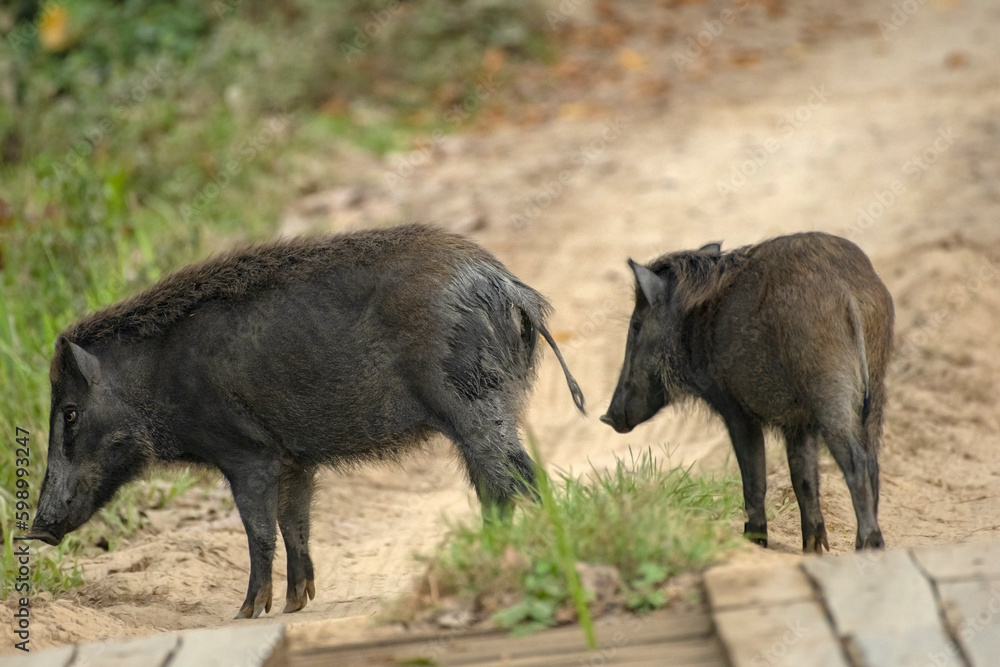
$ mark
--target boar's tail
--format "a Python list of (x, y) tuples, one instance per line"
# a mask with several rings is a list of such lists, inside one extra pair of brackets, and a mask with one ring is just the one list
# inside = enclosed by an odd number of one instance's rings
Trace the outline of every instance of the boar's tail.
[(861, 413), (861, 424), (865, 424), (869, 415), (871, 407), (871, 397), (869, 373), (864, 332), (864, 321), (861, 315), (859, 305), (852, 294), (848, 299), (849, 312), (855, 336), (856, 346), (858, 351), (860, 368), (863, 387), (863, 403)]
[(586, 415), (584, 396), (577, 382), (570, 372), (557, 345), (550, 333), (542, 323), (535, 323), (534, 324), (542, 336), (550, 346), (555, 354), (561, 366), (564, 373), (575, 404), (577, 408), (582, 414)]
[(550, 308), (544, 298), (534, 290), (513, 277), (509, 276), (515, 286), (510, 295), (515, 304), (519, 308), (530, 323), (541, 335), (552, 349), (565, 375), (574, 403), (580, 412), (586, 415), (584, 395), (577, 382), (571, 373), (555, 341), (545, 325), (545, 314)]

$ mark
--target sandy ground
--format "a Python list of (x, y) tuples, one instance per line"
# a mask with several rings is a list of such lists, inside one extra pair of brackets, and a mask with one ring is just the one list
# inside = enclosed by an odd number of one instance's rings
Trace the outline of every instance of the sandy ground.
[[(990, 0), (926, 0), (896, 13), (889, 2), (758, 3), (738, 12), (737, 25), (711, 24), (739, 2), (698, 3), (628, 15), (633, 3), (576, 2), (565, 16), (575, 44), (552, 75), (499, 83), (487, 105), (521, 119), (451, 136), (406, 155), (377, 160), (350, 153), (297, 163), (288, 186), (320, 190), (292, 207), (282, 224), (286, 234), (309, 228), (341, 230), (415, 217), (461, 230), (496, 253), (515, 273), (547, 295), (556, 308), (551, 327), (587, 397), (591, 417), (578, 416), (551, 353), (547, 354), (526, 420), (549, 466), (583, 473), (642, 447), (671, 452), (671, 462), (715, 470), (735, 466), (722, 424), (705, 414), (668, 410), (624, 437), (597, 421), (609, 401), (622, 359), (631, 288), (625, 258), (647, 261), (666, 251), (722, 240), (726, 248), (805, 229), (849, 235), (868, 253), (896, 300), (897, 334), (882, 462), (881, 526), (890, 547), (1000, 537), (1000, 424), (996, 395), (1000, 371), (1000, 140), (1000, 9)], [(57, 600), (36, 597), (31, 640), (36, 647), (229, 623), (244, 595), (249, 564), (243, 529), (233, 511), (219, 509), (223, 489), (193, 492), (151, 518), (153, 529), (114, 552), (81, 562), (87, 586)], [(283, 554), (275, 562), (276, 608), (258, 622), (295, 622), (371, 615), (383, 599), (404, 592), (422, 568), (411, 554), (431, 549), (447, 531), (443, 518), (471, 517), (478, 508), (446, 441), (392, 468), (325, 475), (315, 502), (311, 549), (317, 568), (317, 598), (298, 615), (280, 615), (284, 584)], [(771, 551), (752, 550), (744, 559), (793, 558), (800, 546), (799, 521), (781, 443), (769, 442), (769, 496), (778, 510), (770, 523)], [(825, 452), (822, 465), (822, 502), (833, 552), (853, 549), (855, 521), (842, 475)]]

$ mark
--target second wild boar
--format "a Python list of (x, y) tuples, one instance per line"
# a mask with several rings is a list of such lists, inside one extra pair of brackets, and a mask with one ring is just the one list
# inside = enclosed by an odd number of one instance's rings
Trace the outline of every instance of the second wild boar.
[(800, 510), (803, 551), (819, 552), (830, 547), (819, 501), (818, 440), (822, 438), (847, 480), (857, 521), (856, 549), (885, 546), (877, 520), (879, 493), (878, 458), (886, 397), (885, 380), (892, 345), (894, 313), (892, 298), (864, 253), (849, 240), (822, 233), (802, 233), (773, 239), (723, 253), (718, 243), (662, 256), (645, 266), (630, 262), (637, 286), (622, 370), (609, 409), (601, 420), (625, 434), (667, 405), (688, 399), (699, 399), (722, 418), (729, 433), (741, 473), (746, 513), (745, 536), (767, 546), (764, 428), (774, 428), (784, 435), (792, 482)]

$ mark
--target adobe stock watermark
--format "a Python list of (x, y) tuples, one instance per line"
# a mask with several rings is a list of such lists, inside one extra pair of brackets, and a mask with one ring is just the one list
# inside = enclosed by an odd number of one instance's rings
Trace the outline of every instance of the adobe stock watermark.
[(812, 119), (814, 114), (824, 106), (832, 94), (824, 83), (818, 87), (813, 85), (805, 103), (786, 113), (780, 118), (776, 126), (779, 136), (772, 136), (750, 149), (748, 157), (734, 166), (727, 180), (718, 180), (715, 185), (721, 197), (726, 200), (749, 181), (769, 160), (771, 156), (779, 151), (787, 140), (793, 136), (797, 130)]
[(236, 156), (226, 161), (209, 183), (203, 186), (195, 196), (190, 204), (181, 204), (180, 213), (183, 220), (190, 221), (193, 215), (203, 213), (205, 209), (232, 181), (241, 172), (245, 165), (253, 160), (280, 136), (291, 122), (292, 116), (286, 112), (270, 119), (253, 137), (243, 140), (236, 148)]
[(554, 179), (546, 180), (535, 191), (521, 199), (521, 211), (511, 214), (509, 219), (513, 229), (522, 229), (539, 217), (541, 213), (561, 197), (576, 178), (582, 173), (622, 135), (624, 128), (632, 121), (628, 115), (619, 113), (611, 120), (605, 122), (599, 136), (578, 147), (571, 156), (571, 162), (575, 167), (562, 170)]
[(218, 18), (224, 18), (231, 14), (235, 13), (238, 7), (242, 4), (242, 0), (217, 0), (212, 4)]
[(891, 35), (901, 29), (919, 10), (928, 0), (904, 0), (901, 2), (897, 2), (892, 5), (892, 11), (888, 18), (883, 18), (878, 21), (878, 26), (884, 41), (888, 40)]
[[(1000, 630), (994, 623), (996, 617), (1000, 610), (1000, 583), (993, 583), (990, 588), (991, 594), (986, 604), (975, 617), (964, 618), (955, 630), (955, 635), (964, 643), (968, 644), (979, 634), (989, 629), (993, 632)], [(959, 646), (954, 642), (949, 642), (947, 650), (929, 654), (928, 656), (934, 665), (942, 667), (947, 665), (962, 664), (963, 659)]]
[[(632, 296), (633, 290), (636, 286), (633, 271), (615, 276), (613, 294), (596, 306), (589, 308), (586, 317), (576, 329), (578, 334), (561, 346), (570, 351), (581, 349), (585, 340), (596, 334), (606, 331), (609, 323), (621, 321), (623, 304), (629, 305), (633, 303)], [(633, 259), (643, 265), (647, 262), (678, 249), (665, 242), (658, 242), (644, 247), (633, 255)], [(622, 329), (627, 332), (628, 313), (624, 313)], [(626, 221), (634, 220), (634, 213), (630, 211), (625, 216)], [(618, 378), (611, 378), (611, 389)]]
[(766, 667), (784, 662), (784, 658), (788, 653), (789, 649), (799, 643), (802, 638), (809, 634), (809, 628), (802, 625), (800, 620), (786, 622), (786, 629), (781, 638), (773, 643), (767, 648), (760, 651), (750, 661), (751, 667)]
[(597, 667), (608, 664), (613, 664), (620, 651), (628, 647), (631, 643), (633, 636), (646, 625), (646, 618), (642, 616), (632, 616), (623, 618), (616, 618), (615, 626), (626, 626), (615, 629), (608, 641), (600, 642), (594, 651), (590, 651), (587, 658), (580, 658), (578, 664), (584, 667)]
[(912, 155), (901, 167), (901, 178), (894, 179), (885, 189), (875, 191), (869, 203), (858, 208), (855, 224), (843, 234), (853, 240), (869, 230), (899, 198), (908, 192), (908, 184), (918, 182), (929, 169), (936, 163), (940, 156), (951, 148), (958, 137), (950, 127), (938, 129), (937, 135), (933, 142), (920, 152)]
[(127, 96), (120, 98), (112, 105), (109, 113), (83, 132), (81, 137), (71, 145), (63, 157), (52, 166), (57, 181), (64, 181), (77, 166), (95, 152), (100, 142), (114, 133), (124, 124), (128, 122), (136, 106), (143, 102), (152, 93), (162, 86), (164, 81), (170, 74), (169, 61), (161, 60), (154, 65), (146, 66), (145, 75), (140, 82), (131, 88)]
[(401, 0), (388, 0), (383, 7), (369, 12), (370, 19), (360, 26), (355, 26), (351, 40), (340, 42), (340, 50), (347, 63), (353, 63), (361, 57), (363, 51), (370, 46), (372, 42), (383, 29), (391, 22), (393, 18), (403, 7)]
[(561, 345), (567, 351), (579, 350), (590, 337), (606, 331), (609, 323), (615, 322), (620, 319), (619, 315), (622, 304), (630, 301), (629, 295), (633, 286), (633, 280), (627, 277), (623, 280), (615, 280), (615, 288), (614, 295), (609, 297), (596, 306), (588, 309), (585, 320), (578, 322), (575, 328), (576, 332), (572, 339)]
[(558, 6), (554, 9), (547, 10), (546, 15), (550, 29), (554, 30), (562, 26), (560, 24), (568, 22), (570, 18), (579, 8), (584, 2), (584, 0), (561, 0)]
[(1000, 272), (1000, 255), (990, 259), (984, 258), (964, 282), (951, 288), (946, 298), (945, 304), (926, 316), (921, 324), (904, 336), (901, 343), (894, 352), (890, 366), (890, 372), (896, 379), (904, 377), (915, 370), (914, 362), (920, 350), (924, 348), (935, 338), (941, 334), (942, 330), (957, 312), (968, 304), (971, 299), (987, 285), (993, 283)]
[(66, 11), (63, 3), (51, 1), (43, 2), (34, 20), (17, 25), (7, 36), (7, 40), (11, 46), (13, 52), (17, 52), (27, 47), (34, 39), (38, 38), (40, 27), (52, 20), (57, 13)]
[[(392, 168), (384, 174), (385, 184), (390, 190), (394, 189), (413, 174), (416, 169), (428, 163), (435, 149), (448, 133), (444, 128), (435, 128), (429, 136), (418, 142), (415, 148), (404, 155), (396, 156), (393, 160)], [(443, 119), (454, 130), (459, 127), (488, 100), (498, 93), (494, 78), (495, 74), (479, 76), (474, 90), (462, 100), (456, 103), (444, 113)]]
[(683, 50), (674, 52), (672, 59), (679, 72), (685, 72), (696, 60), (702, 56), (718, 37), (722, 35), (726, 28), (734, 22), (739, 14), (752, 5), (751, 0), (733, 0), (733, 8), (727, 8), (721, 11), (717, 19), (705, 20), (703, 24), (704, 28), (695, 35), (687, 36)]

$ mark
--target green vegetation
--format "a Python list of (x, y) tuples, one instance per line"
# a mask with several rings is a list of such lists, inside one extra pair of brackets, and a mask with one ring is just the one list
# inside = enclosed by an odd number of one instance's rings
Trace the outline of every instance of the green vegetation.
[[(544, 14), (534, 2), (435, 0), (417, 3), (394, 0), (277, 0), (126, 0), (110, 3), (99, 0), (17, 1), (0, 6), (0, 271), (0, 473), (0, 528), (2, 535), (0, 598), (10, 593), (15, 505), (15, 426), (31, 431), (30, 506), (35, 508), (45, 468), (48, 402), (48, 364), (57, 333), (85, 312), (113, 302), (155, 281), (166, 271), (217, 248), (222, 238), (265, 236), (273, 230), (278, 212), (299, 194), (292, 185), (297, 156), (327, 153), (345, 139), (378, 153), (408, 147), (413, 138), (436, 128), (455, 129), (448, 112), (473, 96), (482, 76), (493, 76), (504, 62), (548, 58)], [(79, 583), (79, 575), (61, 561), (93, 548), (98, 533), (111, 548), (140, 527), (140, 511), (187, 489), (192, 478), (166, 475), (124, 491), (87, 527), (71, 535), (58, 549), (36, 549), (33, 563), (35, 590), (59, 591)], [(169, 491), (153, 493), (167, 478)]]
[[(576, 563), (614, 567), (621, 581), (618, 605), (639, 612), (662, 607), (668, 600), (662, 584), (677, 574), (703, 568), (744, 541), (732, 529), (732, 521), (742, 514), (742, 497), (739, 479), (694, 477), (686, 468), (664, 468), (648, 451), (628, 462), (619, 460), (613, 469), (593, 473), (582, 480), (567, 476), (542, 482), (542, 503), (525, 505), (510, 522), (455, 526), (445, 544), (429, 560), (425, 584), (418, 598), (407, 603), (418, 608), (435, 604), (434, 598), (456, 598), (490, 614), (496, 623), (522, 633), (556, 624), (560, 618), (573, 618), (575, 609), (571, 585)], [(566, 544), (561, 543), (555, 522), (560, 522), (576, 561), (566, 563)]]
[[(534, 2), (428, 0), (419, 3), (390, 0), (214, 0), (66, 0), (56, 3), (16, 0), (0, 12), (0, 224), (0, 480), (0, 599), (11, 594), (16, 565), (12, 553), (16, 504), (15, 427), (30, 430), (30, 507), (35, 509), (45, 468), (49, 391), (47, 369), (56, 335), (82, 314), (118, 300), (157, 280), (168, 270), (210, 252), (233, 237), (261, 237), (273, 231), (278, 212), (295, 197), (297, 157), (329, 153), (345, 140), (378, 154), (409, 147), (414, 138), (434, 130), (457, 130), (467, 119), (483, 80), (502, 82), (504, 63), (550, 58), (544, 14)], [(664, 581), (680, 572), (702, 567), (739, 541), (727, 523), (742, 507), (737, 480), (693, 478), (687, 470), (663, 470), (650, 455), (583, 480), (542, 478), (542, 502), (516, 513), (513, 522), (455, 529), (452, 540), (431, 559), (429, 571), (444, 595), (480, 599), (502, 625), (523, 629), (548, 626), (564, 615), (587, 617), (575, 563), (612, 565), (622, 578), (621, 604), (638, 612), (665, 604)], [(33, 547), (32, 591), (63, 591), (82, 582), (73, 559), (104, 548), (113, 549), (144, 526), (144, 511), (161, 506), (205, 480), (196, 473), (162, 473), (124, 489), (91, 521), (56, 548)]]

